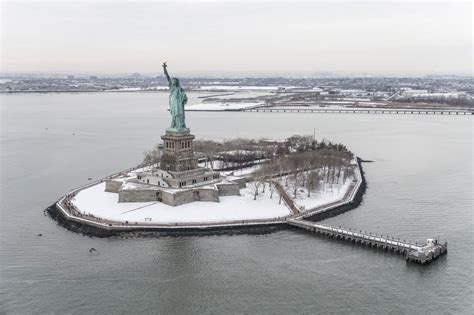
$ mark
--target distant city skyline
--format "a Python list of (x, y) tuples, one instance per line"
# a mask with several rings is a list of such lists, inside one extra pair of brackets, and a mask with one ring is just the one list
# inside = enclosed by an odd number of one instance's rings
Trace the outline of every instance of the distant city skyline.
[(1, 2), (1, 72), (17, 73), (124, 74), (129, 73), (160, 74), (162, 61), (168, 61), (170, 73), (185, 76), (214, 75), (233, 76), (246, 75), (279, 76), (314, 75), (325, 73), (340, 75), (367, 75), (410, 76), (437, 74), (472, 75), (473, 54), (472, 47), (472, 22), (473, 8), (471, 2), (400, 2), (266, 2), (137, 2), (81, 1), (69, 3), (57, 2)]

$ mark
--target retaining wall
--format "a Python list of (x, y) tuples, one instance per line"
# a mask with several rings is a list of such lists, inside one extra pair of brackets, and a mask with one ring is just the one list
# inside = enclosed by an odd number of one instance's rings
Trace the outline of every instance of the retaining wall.
[[(333, 216), (356, 207), (361, 201), (363, 192), (365, 191), (365, 182), (360, 164), (360, 160), (358, 159), (358, 169), (360, 176), (358, 177), (357, 184), (353, 186), (347, 197), (344, 201), (327, 206), (322, 209), (309, 210), (303, 213), (275, 219), (245, 220), (211, 223), (192, 223), (170, 224), (142, 223), (134, 225), (129, 225), (122, 222), (118, 222), (96, 218), (77, 217), (69, 213), (62, 204), (64, 197), (46, 210), (61, 225), (72, 231), (98, 237), (104, 237), (120, 235), (125, 235), (128, 233), (139, 233), (133, 235), (141, 235), (140, 232), (145, 234), (141, 236), (160, 235), (171, 235), (220, 234), (251, 233), (266, 233), (281, 229), (288, 228), (287, 220), (290, 218), (308, 218), (318, 220), (328, 216)], [(191, 190), (174, 194), (163, 194), (163, 198), (172, 198), (178, 204), (185, 203), (196, 197)], [(209, 189), (197, 189), (199, 192), (199, 200), (213, 200), (218, 201), (218, 191)], [(73, 190), (69, 193), (73, 193), (97, 184), (104, 180), (99, 180)], [(147, 192), (150, 198), (155, 197), (152, 201), (156, 200), (156, 190)], [(106, 179), (112, 178), (120, 173), (107, 177)]]

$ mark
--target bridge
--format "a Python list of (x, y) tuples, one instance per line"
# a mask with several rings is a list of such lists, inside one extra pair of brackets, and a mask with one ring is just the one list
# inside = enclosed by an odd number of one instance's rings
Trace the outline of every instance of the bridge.
[(375, 114), (415, 114), (422, 115), (420, 114), (429, 115), (471, 115), (474, 113), (470, 110), (461, 110), (457, 109), (455, 110), (433, 109), (396, 109), (386, 108), (388, 109), (380, 108), (356, 108), (352, 109), (346, 108), (342, 109), (320, 108), (291, 108), (291, 106), (286, 107), (280, 107), (276, 108), (268, 107), (261, 107), (241, 109), (245, 112), (272, 112), (279, 113), (277, 112), (294, 113), (330, 113)]

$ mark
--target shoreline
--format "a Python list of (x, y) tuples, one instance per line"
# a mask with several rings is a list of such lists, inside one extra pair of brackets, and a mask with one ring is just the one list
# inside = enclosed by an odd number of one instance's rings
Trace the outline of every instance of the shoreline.
[[(65, 196), (44, 211), (61, 226), (72, 232), (79, 233), (85, 236), (103, 238), (118, 238), (122, 239), (148, 237), (164, 237), (239, 235), (239, 234), (260, 235), (267, 234), (282, 230), (293, 230), (318, 234), (345, 241), (386, 251), (394, 252), (405, 256), (406, 261), (426, 265), (447, 253), (447, 241), (442, 244), (435, 238), (427, 238), (425, 245), (414, 242), (407, 242), (398, 238), (380, 235), (344, 228), (314, 223), (338, 215), (358, 207), (362, 202), (367, 186), (360, 158), (356, 157), (357, 165), (356, 176), (349, 189), (339, 201), (316, 207), (302, 212), (297, 206), (294, 213), (281, 218), (259, 219), (253, 220), (212, 222), (146, 224), (142, 222), (130, 225), (126, 222), (100, 220), (99, 218), (87, 219), (73, 215), (62, 206)], [(285, 205), (292, 210), (295, 205), (283, 198)], [(75, 190), (76, 191), (92, 186), (87, 185)]]
[[(276, 104), (270, 106), (263, 104), (256, 106), (247, 107), (223, 108), (197, 109), (198, 108), (184, 109), (188, 112), (271, 112), (276, 113), (280, 112), (291, 113), (344, 113), (389, 114), (442, 114), (444, 113), (454, 115), (474, 115), (474, 107), (466, 106), (451, 106), (447, 104), (439, 103), (404, 103), (396, 102), (392, 104), (388, 103), (384, 105), (368, 106), (364, 105), (356, 106), (353, 105), (340, 108), (339, 105), (323, 104), (326, 106), (313, 105), (315, 106), (307, 106)], [(161, 93), (168, 92), (167, 88), (162, 90), (93, 90), (89, 91), (83, 90), (66, 90), (44, 91), (39, 90), (31, 91), (1, 91), (0, 95), (19, 94), (52, 94), (107, 93)], [(190, 89), (189, 92), (206, 94), (220, 92), (224, 95), (234, 94), (237, 91), (212, 91), (196, 89), (197, 90)], [(203, 98), (214, 97), (217, 95), (205, 95), (197, 98)], [(238, 101), (234, 104), (240, 104)], [(254, 91), (252, 90), (243, 90), (246, 91)], [(216, 105), (222, 104), (217, 102)]]
[(87, 224), (83, 224), (67, 219), (64, 215), (58, 208), (56, 202), (45, 210), (52, 219), (56, 221), (58, 225), (68, 230), (85, 236), (103, 238), (122, 238), (145, 237), (160, 237), (167, 236), (171, 237), (188, 236), (203, 236), (226, 235), (253, 234), (258, 235), (271, 233), (288, 228), (287, 224), (278, 223), (268, 224), (240, 225), (217, 224), (199, 227), (198, 225), (185, 227), (179, 226), (171, 226), (167, 227), (163, 226), (152, 226), (148, 228), (141, 226), (136, 227), (132, 226), (121, 229), (107, 229), (101, 228)]
[[(53, 220), (57, 221), (59, 225), (73, 232), (93, 237), (123, 237), (176, 236), (203, 235), (263, 234), (271, 233), (279, 230), (292, 228), (287, 221), (291, 219), (300, 218), (307, 218), (312, 221), (317, 221), (349, 211), (359, 206), (362, 201), (362, 197), (366, 189), (366, 183), (361, 163), (361, 159), (357, 157), (357, 168), (358, 172), (357, 184), (351, 188), (349, 196), (345, 196), (339, 201), (317, 207), (295, 215), (290, 215), (276, 219), (263, 219), (215, 222), (160, 224), (145, 224), (143, 223), (134, 225), (114, 224), (103, 222), (97, 222), (72, 215), (61, 205), (64, 196), (45, 210)], [(97, 184), (104, 180), (104, 178), (93, 183), (88, 184), (70, 191), (79, 191)], [(109, 176), (109, 178), (121, 173), (124, 171)]]

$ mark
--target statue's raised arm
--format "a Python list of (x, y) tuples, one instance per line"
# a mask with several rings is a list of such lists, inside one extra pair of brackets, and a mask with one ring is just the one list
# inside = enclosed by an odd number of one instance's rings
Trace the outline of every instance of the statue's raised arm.
[(167, 70), (167, 65), (165, 61), (162, 66), (163, 66), (164, 73), (166, 77), (169, 84), (171, 83), (171, 80)]

